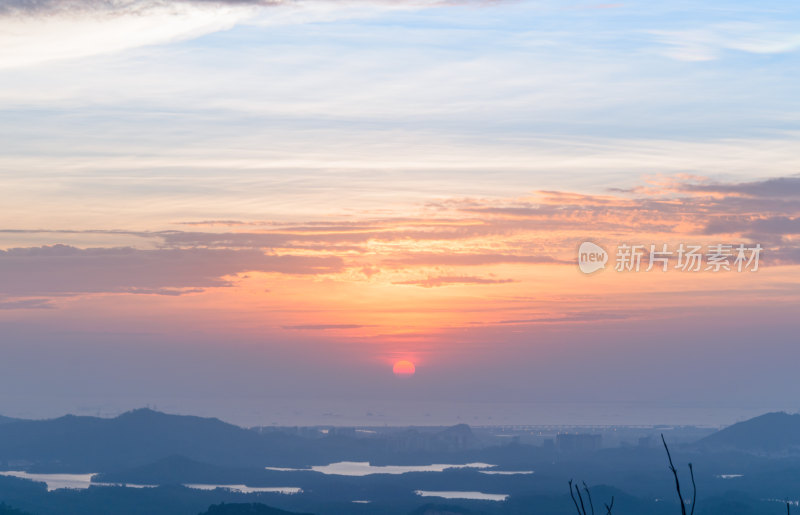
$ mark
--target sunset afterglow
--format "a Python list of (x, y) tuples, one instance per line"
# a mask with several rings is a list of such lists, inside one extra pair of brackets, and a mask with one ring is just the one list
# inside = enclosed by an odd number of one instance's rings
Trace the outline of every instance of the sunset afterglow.
[[(78, 405), (91, 412), (158, 404), (177, 408), (209, 400), (208, 415), (246, 401), (251, 424), (335, 415), (324, 403), (349, 398), (353, 421), (392, 403), (483, 403), (586, 402), (707, 406), (742, 388), (736, 409), (793, 402), (800, 390), (792, 381), (800, 292), (798, 138), (793, 122), (798, 106), (792, 62), (797, 58), (794, 32), (778, 14), (759, 13), (760, 24), (739, 24), (738, 14), (686, 5), (671, 10), (647, 4), (563, 5), (557, 2), (179, 2), (138, 1), (31, 6), (24, 2), (0, 11), (0, 95), (4, 143), (0, 156), (0, 321), (4, 330), (6, 391), (17, 389), (42, 402), (23, 404), (30, 415), (45, 416)], [(611, 251), (622, 245), (762, 246), (759, 271), (677, 271), (673, 255), (668, 270), (616, 271), (613, 254), (605, 269), (585, 275), (577, 267), (578, 247), (587, 240)], [(444, 409), (412, 408), (415, 414), (458, 421)], [(743, 390), (740, 372), (746, 366), (763, 371)], [(509, 408), (510, 417), (532, 417), (533, 410)], [(393, 380), (412, 371), (425, 369), (408, 383)]]
[(405, 377), (411, 376), (415, 374), (415, 366), (412, 362), (403, 360), (395, 363), (393, 367), (393, 372), (396, 376)]

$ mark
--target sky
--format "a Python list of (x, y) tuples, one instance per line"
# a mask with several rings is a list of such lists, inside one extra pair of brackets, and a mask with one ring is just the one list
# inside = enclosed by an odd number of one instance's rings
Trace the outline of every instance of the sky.
[[(725, 424), (768, 410), (796, 411), (800, 279), (800, 9), (788, 2), (676, 2), (293, 0), (259, 1), (168, 0), (10, 0), (0, 10), (0, 414), (40, 418), (72, 413), (111, 415), (146, 404), (173, 412), (217, 416), (241, 424), (445, 424), (674, 423)], [(714, 245), (760, 249), (758, 268), (682, 270), (677, 249), (700, 245), (707, 259)], [(577, 267), (580, 243), (593, 242), (609, 253), (606, 267), (588, 275)], [(617, 270), (621, 245), (642, 246), (641, 270)], [(673, 252), (666, 264), (647, 270), (651, 245)], [(396, 377), (391, 369), (401, 359), (416, 365), (413, 377)]]

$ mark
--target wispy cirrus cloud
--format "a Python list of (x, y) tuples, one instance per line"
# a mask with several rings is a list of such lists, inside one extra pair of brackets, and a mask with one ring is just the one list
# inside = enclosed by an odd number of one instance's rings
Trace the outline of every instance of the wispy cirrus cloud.
[(411, 285), (426, 288), (431, 288), (455, 285), (487, 285), (506, 284), (516, 282), (514, 279), (502, 279), (490, 277), (466, 276), (431, 276), (421, 279), (415, 279), (395, 282), (392, 284), (401, 285)]
[(593, 322), (610, 321), (627, 320), (642, 314), (631, 310), (619, 311), (609, 311), (597, 310), (591, 311), (566, 313), (560, 316), (532, 316), (528, 318), (501, 320), (497, 323), (504, 325), (521, 325), (552, 324), (582, 322)]
[[(438, 251), (440, 252), (415, 252), (397, 253), (382, 259), (381, 264), (400, 267), (407, 266), (477, 266), (504, 264), (526, 264), (530, 265), (543, 264), (563, 264), (568, 262), (549, 255), (544, 251), (540, 253), (525, 253), (513, 254), (473, 252), (465, 251), (456, 253)], [(561, 249), (550, 249), (555, 252)]]
[[(485, 0), (440, 1), (436, 0), (404, 0), (399, 2), (386, 0), (302, 0), (298, 1), (280, 0), (9, 0), (0, 4), (0, 68), (11, 68), (58, 60), (80, 58), (129, 50), (138, 47), (176, 42), (230, 29), (239, 24), (247, 22), (263, 26), (299, 23), (346, 16), (349, 11), (361, 12), (358, 8), (396, 9), (423, 8), (438, 5), (478, 4)], [(264, 9), (273, 10), (265, 14)]]
[(227, 2), (136, 0), (125, 1), (103, 0), (89, 1), (51, 0), (35, 1), (17, 0), (3, 3), (0, 9), (0, 68), (12, 68), (56, 60), (78, 58), (121, 51), (138, 47), (187, 39), (229, 28), (253, 15), (254, 4), (247, 2)]
[[(365, 282), (396, 286), (431, 288), (450, 286), (508, 285), (519, 280), (508, 271), (528, 267), (560, 265), (573, 266), (576, 244), (588, 237), (617, 243), (627, 241), (707, 243), (756, 242), (765, 246), (765, 262), (773, 266), (799, 263), (800, 205), (796, 198), (796, 177), (783, 177), (743, 183), (726, 183), (687, 178), (658, 191), (643, 187), (598, 196), (566, 191), (541, 191), (519, 198), (466, 198), (438, 200), (424, 205), (418, 213), (376, 217), (365, 216), (308, 222), (304, 221), (197, 222), (205, 231), (156, 231), (86, 230), (92, 237), (117, 239), (126, 236), (155, 247), (144, 249), (133, 246), (83, 247), (58, 244), (60, 238), (82, 231), (6, 230), (10, 237), (53, 238), (50, 245), (0, 250), (0, 295), (21, 297), (35, 297), (100, 293), (143, 294), (178, 296), (208, 288), (232, 286), (231, 277), (255, 271), (292, 276), (323, 277), (338, 282)], [(179, 224), (194, 228), (194, 221)]]
[(670, 58), (685, 61), (707, 61), (719, 58), (723, 53), (733, 51), (755, 54), (780, 54), (800, 50), (800, 37), (797, 33), (797, 27), (783, 22), (774, 22), (769, 24), (737, 21), (718, 23), (703, 27), (675, 30), (655, 30), (649, 31), (654, 38), (666, 47), (661, 53)]
[(732, 216), (728, 217), (722, 217), (710, 223), (706, 226), (705, 231), (708, 234), (742, 233), (756, 235), (789, 235), (800, 234), (800, 218), (796, 217), (780, 216), (769, 216), (765, 217), (749, 216)]
[(0, 298), (0, 310), (17, 310), (40, 309), (54, 309), (55, 307), (51, 299), (23, 299), (5, 300)]
[(118, 14), (137, 14), (155, 7), (169, 7), (182, 4), (186, 5), (209, 6), (269, 6), (290, 5), (299, 3), (314, 4), (333, 4), (342, 7), (354, 5), (384, 5), (401, 4), (423, 6), (492, 3), (496, 3), (500, 0), (339, 0), (283, 0), (6, 0), (0, 7), (0, 14), (35, 14), (40, 15), (79, 12), (106, 12)]
[(364, 328), (369, 326), (358, 324), (302, 324), (298, 325), (294, 325), (282, 326), (282, 329), (288, 330), (309, 331), (323, 331), (336, 330), (359, 329)]
[(726, 183), (705, 183), (701, 184), (691, 183), (682, 185), (682, 190), (690, 192), (699, 192), (729, 194), (739, 194), (754, 197), (780, 198), (791, 197), (800, 197), (800, 176), (782, 177), (758, 181), (724, 184)]
[(139, 14), (155, 7), (168, 7), (180, 4), (195, 5), (262, 5), (280, 3), (280, 0), (275, 1), (265, 0), (6, 0), (0, 7), (0, 14), (7, 15), (60, 15), (83, 12), (104, 12), (122, 15), (127, 14)]
[(93, 248), (83, 249), (62, 245), (0, 250), (0, 296), (51, 296), (93, 293), (118, 293), (175, 295), (197, 292), (204, 288), (230, 286), (231, 282), (225, 278), (252, 271), (298, 274), (332, 273), (341, 270), (342, 259), (332, 256), (324, 257), (285, 255), (267, 255), (257, 250), (207, 249), (168, 249), (142, 250), (131, 248)]

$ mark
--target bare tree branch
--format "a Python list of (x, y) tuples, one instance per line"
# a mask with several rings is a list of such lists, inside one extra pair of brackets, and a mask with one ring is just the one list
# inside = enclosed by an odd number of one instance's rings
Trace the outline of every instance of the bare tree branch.
[[(575, 484), (573, 478), (568, 481), (570, 495), (578, 515), (589, 515), (586, 509), (585, 503), (579, 486)], [(595, 515), (595, 512), (590, 490), (585, 481), (582, 481), (583, 488), (589, 503), (591, 515)], [(605, 515), (611, 515), (614, 504), (614, 496), (612, 496), (610, 505), (608, 504), (604, 504), (607, 511)]]
[(571, 478), (569, 481), (569, 487), (570, 495), (572, 499), (576, 509), (578, 515), (584, 515), (581, 511), (575, 498), (573, 490), (573, 481)]
[(679, 478), (676, 470), (673, 464), (672, 458), (663, 434), (662, 432), (661, 437), (662, 441), (668, 457), (669, 464), (669, 468), (672, 472), (675, 480), (676, 489), (680, 502), (682, 515), (686, 515), (686, 509), (684, 499), (681, 492)]
[(614, 496), (612, 496), (610, 506), (609, 504), (605, 504), (607, 511), (606, 515), (612, 515), (612, 510), (614, 503)]
[(575, 489), (578, 497), (583, 515), (588, 515), (586, 511), (582, 495), (578, 486), (579, 485), (575, 485)]
[(595, 514), (592, 501), (590, 492), (588, 487), (585, 482), (582, 482), (585, 491), (587, 495), (591, 510), (591, 515), (596, 515)]

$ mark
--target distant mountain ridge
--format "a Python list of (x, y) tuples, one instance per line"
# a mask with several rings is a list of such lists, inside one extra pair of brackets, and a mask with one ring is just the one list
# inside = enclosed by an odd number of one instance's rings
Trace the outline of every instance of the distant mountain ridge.
[(258, 503), (224, 503), (216, 505), (212, 505), (207, 512), (199, 515), (311, 515), (287, 511), (271, 507)]
[[(263, 467), (253, 467), (248, 469), (228, 468), (210, 464), (198, 462), (179, 455), (173, 455), (143, 466), (106, 473), (101, 473), (93, 479), (99, 482), (145, 484), (157, 484), (210, 483), (240, 483), (244, 481), (241, 476), (243, 470), (249, 472), (256, 470), (260, 472), (266, 472)], [(226, 479), (238, 472), (239, 476), (232, 480)]]
[(229, 464), (249, 463), (263, 465), (274, 447), (300, 445), (298, 439), (288, 435), (276, 434), (267, 438), (252, 431), (212, 418), (165, 414), (148, 409), (137, 409), (113, 418), (101, 418), (69, 415), (50, 420), (20, 421), (0, 425), (0, 461), (26, 461), (36, 464), (62, 465), (73, 470), (78, 467), (88, 472), (143, 465), (179, 453), (191, 459), (210, 463)]
[(429, 453), (436, 453), (436, 459), (447, 459), (451, 454), (479, 447), (479, 443), (467, 425), (463, 424), (433, 432), (410, 430), (385, 438), (361, 438), (336, 431), (326, 436), (310, 438), (281, 431), (265, 432), (247, 429), (212, 418), (167, 414), (144, 408), (124, 413), (114, 418), (69, 415), (49, 420), (23, 420), (0, 425), (0, 463), (34, 472), (110, 473), (127, 471), (138, 476), (137, 468), (152, 466), (160, 469), (165, 478), (185, 470), (202, 471), (202, 465), (235, 469), (272, 466), (299, 468), (339, 461), (387, 461), (433, 459)]
[(738, 450), (752, 453), (775, 454), (800, 454), (800, 414), (790, 414), (783, 412), (771, 412), (730, 426), (704, 438), (697, 442), (696, 446), (711, 450)]
[(0, 502), (0, 515), (32, 515), (22, 511), (14, 508), (8, 505), (4, 502)]
[(21, 419), (13, 418), (0, 415), (0, 425), (10, 423), (19, 422), (23, 420)]

